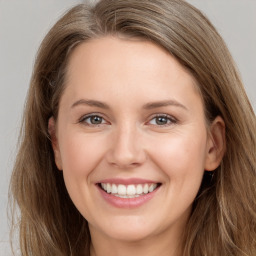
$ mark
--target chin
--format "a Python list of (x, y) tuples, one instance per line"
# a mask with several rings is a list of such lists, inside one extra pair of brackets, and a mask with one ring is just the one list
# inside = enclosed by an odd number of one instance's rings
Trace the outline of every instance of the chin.
[(111, 221), (111, 220), (106, 221), (106, 219), (102, 225), (97, 225), (97, 229), (98, 231), (111, 239), (127, 242), (135, 242), (143, 240), (156, 233), (156, 230), (154, 229), (154, 225), (152, 225), (152, 222), (148, 221), (147, 222), (145, 218), (132, 217), (124, 216)]
[(124, 228), (122, 229), (111, 230), (113, 231), (107, 234), (107, 235), (113, 239), (125, 242), (132, 242), (130, 243), (138, 242), (147, 238), (151, 235), (152, 235), (152, 232), (145, 230), (145, 228), (137, 229), (139, 228), (131, 230), (130, 228), (126, 229)]

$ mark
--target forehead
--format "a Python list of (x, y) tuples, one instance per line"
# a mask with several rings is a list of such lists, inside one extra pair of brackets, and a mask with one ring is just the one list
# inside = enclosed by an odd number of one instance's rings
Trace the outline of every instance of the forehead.
[[(149, 41), (133, 40), (122, 39), (114, 37), (104, 37), (90, 40), (76, 47), (72, 53), (68, 64), (67, 75), (67, 86), (66, 91), (73, 91), (74, 97), (77, 97), (84, 92), (89, 96), (98, 93), (99, 100), (103, 100), (107, 93), (112, 92), (119, 97), (138, 97), (140, 101), (142, 96), (151, 101), (158, 97), (163, 98), (165, 93), (171, 94), (171, 89), (175, 89), (176, 92), (181, 91), (179, 95), (186, 93), (192, 92), (198, 94), (196, 82), (192, 75), (173, 57), (165, 50), (161, 47)], [(147, 93), (141, 96), (141, 92)]]
[[(169, 52), (162, 47), (152, 42), (148, 41), (138, 38), (133, 39), (111, 36), (102, 37), (91, 39), (77, 46), (72, 53), (69, 67), (72, 71), (72, 67), (75, 62), (81, 60), (86, 57), (86, 59), (91, 65), (100, 60), (101, 64), (105, 64), (104, 60), (108, 57), (108, 63), (112, 60), (118, 60), (114, 57), (122, 57), (122, 65), (125, 65), (127, 60), (131, 61), (132, 60), (136, 67), (145, 65), (145, 60), (147, 63), (147, 65), (154, 64), (161, 61), (165, 61), (167, 65), (172, 65), (176, 62), (175, 64), (181, 69), (185, 72), (185, 68), (181, 66), (178, 62), (174, 61), (174, 57), (171, 56)], [(131, 55), (126, 55), (127, 52)]]

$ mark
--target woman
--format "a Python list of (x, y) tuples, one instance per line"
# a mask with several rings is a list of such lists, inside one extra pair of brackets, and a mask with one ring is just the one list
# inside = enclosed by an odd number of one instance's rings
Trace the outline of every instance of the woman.
[(195, 8), (183, 1), (177, 0), (154, 0), (140, 1), (102, 0), (96, 6), (78, 5), (60, 19), (44, 39), (38, 54), (26, 105), (20, 148), (12, 178), (11, 185), (14, 202), (20, 208), (19, 230), (22, 255), (130, 255), (134, 254), (149, 255), (243, 255), (252, 256), (256, 254), (255, 133), (255, 117), (232, 59), (223, 41), (209, 21)]

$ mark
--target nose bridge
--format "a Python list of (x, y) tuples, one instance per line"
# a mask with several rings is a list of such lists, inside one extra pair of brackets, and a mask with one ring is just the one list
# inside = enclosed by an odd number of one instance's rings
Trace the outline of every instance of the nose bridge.
[(115, 128), (113, 132), (113, 141), (111, 142), (111, 146), (108, 159), (110, 163), (122, 168), (125, 168), (142, 164), (145, 159), (145, 154), (143, 146), (140, 142), (141, 135), (139, 129), (135, 123), (131, 122), (125, 122)]

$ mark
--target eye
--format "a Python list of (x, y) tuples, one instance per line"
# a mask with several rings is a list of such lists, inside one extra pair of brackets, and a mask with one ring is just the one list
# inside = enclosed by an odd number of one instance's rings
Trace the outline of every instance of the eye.
[(162, 126), (167, 126), (173, 124), (174, 124), (178, 121), (172, 117), (168, 115), (158, 115), (156, 116), (149, 121), (150, 126), (151, 125)]
[(106, 124), (107, 123), (106, 120), (102, 117), (98, 115), (94, 115), (96, 114), (92, 115), (87, 115), (83, 117), (79, 120), (80, 123), (84, 123), (90, 126), (95, 126), (103, 124)]

